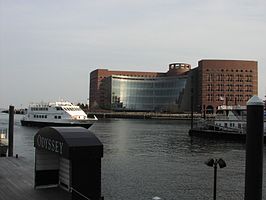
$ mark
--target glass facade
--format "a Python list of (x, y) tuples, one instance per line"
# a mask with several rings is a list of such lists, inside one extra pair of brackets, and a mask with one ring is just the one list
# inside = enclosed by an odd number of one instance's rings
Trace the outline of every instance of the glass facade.
[(167, 111), (171, 109), (180, 105), (184, 91), (187, 79), (187, 76), (169, 77), (145, 78), (138, 77), (118, 76), (110, 76), (110, 78), (105, 88), (107, 89), (109, 94), (107, 98), (111, 102), (109, 105), (112, 110), (145, 111), (161, 111), (159, 112)]

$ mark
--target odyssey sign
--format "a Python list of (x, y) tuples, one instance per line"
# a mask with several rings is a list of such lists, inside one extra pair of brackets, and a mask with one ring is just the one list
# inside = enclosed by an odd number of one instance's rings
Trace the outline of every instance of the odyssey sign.
[(50, 151), (61, 154), (63, 153), (63, 145), (64, 143), (60, 141), (48, 138), (38, 135), (37, 138), (37, 146), (38, 146), (49, 151)]

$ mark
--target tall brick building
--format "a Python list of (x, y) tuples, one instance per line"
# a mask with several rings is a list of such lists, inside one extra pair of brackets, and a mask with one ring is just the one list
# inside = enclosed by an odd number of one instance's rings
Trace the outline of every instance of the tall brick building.
[[(215, 112), (219, 105), (245, 105), (251, 96), (258, 94), (258, 72), (257, 61), (235, 60), (200, 60), (197, 67), (191, 70), (191, 65), (183, 63), (173, 63), (169, 65), (169, 69), (166, 73), (152, 72), (116, 71), (110, 71), (106, 69), (99, 69), (95, 70), (90, 73), (90, 108), (118, 109), (156, 111), (169, 111), (176, 112), (189, 111), (191, 108), (191, 92), (193, 87), (193, 103), (194, 111), (202, 112), (204, 109), (210, 112)], [(142, 107), (139, 105), (143, 103)], [(159, 105), (160, 109), (157, 108)]]
[(257, 61), (231, 60), (202, 60), (198, 62), (198, 67), (196, 75), (198, 79), (198, 86), (194, 89), (198, 90), (197, 103), (202, 109), (205, 108), (210, 111), (215, 111), (218, 106), (223, 104), (232, 105), (240, 105), (244, 106), (251, 96), (258, 94), (258, 76)]

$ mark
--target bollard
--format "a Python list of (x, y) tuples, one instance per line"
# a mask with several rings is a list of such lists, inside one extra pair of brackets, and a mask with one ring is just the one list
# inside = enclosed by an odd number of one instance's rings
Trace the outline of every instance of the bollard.
[(263, 149), (264, 139), (263, 134), (264, 130), (263, 126), (264, 124), (263, 107), (264, 109), (263, 101), (256, 96), (253, 96), (247, 103), (247, 122), (246, 145), (246, 158), (245, 181), (245, 200), (262, 200), (262, 190), (263, 168)]
[(12, 157), (13, 155), (13, 142), (14, 126), (14, 106), (9, 106), (9, 123), (8, 138), (8, 157)]

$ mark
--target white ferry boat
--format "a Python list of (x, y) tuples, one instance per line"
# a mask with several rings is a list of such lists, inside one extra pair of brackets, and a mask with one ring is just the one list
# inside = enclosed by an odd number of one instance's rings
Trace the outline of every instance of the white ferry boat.
[(215, 126), (220, 127), (222, 127), (232, 129), (237, 129), (241, 131), (242, 133), (246, 128), (246, 123), (247, 113), (246, 106), (227, 106), (223, 105), (218, 107), (214, 121)]
[(22, 126), (35, 126), (39, 127), (50, 126), (79, 126), (83, 127), (88, 128), (96, 121), (98, 120), (96, 116), (93, 116), (93, 118), (88, 118), (85, 112), (78, 106), (76, 106), (69, 102), (63, 101), (59, 101), (61, 102), (50, 103), (46, 103), (30, 104), (26, 112), (24, 117), (22, 118), (21, 123)]
[[(247, 107), (245, 106), (227, 106), (223, 105), (218, 107), (214, 121), (215, 126), (218, 127), (230, 130), (236, 130), (239, 132), (245, 133), (246, 131), (247, 111)], [(264, 132), (266, 132), (266, 122), (265, 113), (264, 116)]]

